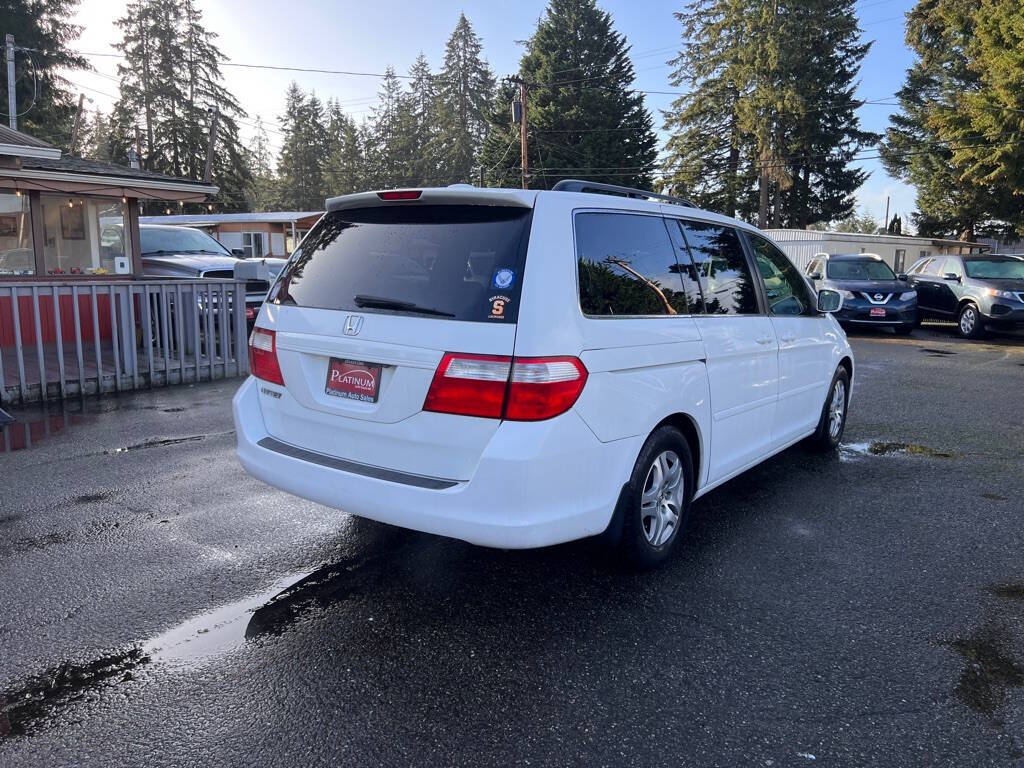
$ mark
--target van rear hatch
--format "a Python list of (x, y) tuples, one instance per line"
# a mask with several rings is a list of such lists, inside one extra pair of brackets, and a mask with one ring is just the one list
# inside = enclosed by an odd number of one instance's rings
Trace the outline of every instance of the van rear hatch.
[(283, 442), (351, 461), (429, 477), (467, 481), (500, 422), (496, 419), (423, 411), (424, 401), (444, 352), (511, 357), (532, 212), (527, 200), (511, 205), (453, 203), (444, 198), (370, 204), (329, 210), (308, 235), (269, 293), (266, 316), (258, 323), (275, 332), (275, 346), (285, 391), (280, 398), (261, 386), (261, 404), (267, 433)]

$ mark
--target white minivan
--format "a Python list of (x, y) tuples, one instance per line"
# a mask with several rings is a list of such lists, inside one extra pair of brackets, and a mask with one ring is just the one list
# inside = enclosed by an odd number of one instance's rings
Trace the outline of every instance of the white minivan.
[(251, 374), (233, 400), (239, 458), (246, 471), (278, 488), (358, 516), (493, 547), (539, 547), (604, 533), (634, 563), (652, 565), (666, 559), (680, 538), (691, 500), (806, 437), (827, 451), (837, 448), (844, 428), (853, 377), (853, 352), (832, 313), (842, 304), (838, 292), (814, 292), (781, 250), (754, 227), (647, 191), (565, 180), (549, 191), (455, 187), (361, 193), (328, 199), (326, 213), (301, 243), (269, 292), (249, 342)]

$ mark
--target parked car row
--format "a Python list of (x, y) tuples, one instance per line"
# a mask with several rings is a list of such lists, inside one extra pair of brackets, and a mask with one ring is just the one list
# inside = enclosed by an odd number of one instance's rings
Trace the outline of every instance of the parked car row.
[(983, 337), (989, 327), (1012, 328), (1024, 325), (1024, 257), (1015, 255), (982, 254), (974, 255), (941, 255), (923, 258), (916, 262), (906, 274), (896, 275), (884, 260), (874, 253), (830, 255), (819, 254), (808, 263), (804, 273), (816, 291), (825, 288), (838, 291), (844, 296), (843, 307), (835, 315), (844, 328), (871, 326), (892, 328), (897, 334), (908, 334), (926, 318), (955, 321), (961, 336), (975, 339)]

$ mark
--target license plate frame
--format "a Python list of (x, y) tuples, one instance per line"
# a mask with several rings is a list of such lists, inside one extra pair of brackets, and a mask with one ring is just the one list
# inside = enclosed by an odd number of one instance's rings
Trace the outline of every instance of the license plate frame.
[(325, 395), (365, 403), (377, 403), (379, 399), (381, 374), (383, 368), (382, 364), (331, 357), (328, 364), (325, 385)]
[(869, 316), (873, 318), (883, 318), (887, 315), (885, 308), (879, 307), (872, 307), (869, 312)]

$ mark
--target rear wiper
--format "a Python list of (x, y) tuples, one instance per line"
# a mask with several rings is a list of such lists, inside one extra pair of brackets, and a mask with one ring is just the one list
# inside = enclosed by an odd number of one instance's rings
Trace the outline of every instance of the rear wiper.
[(414, 303), (391, 298), (359, 294), (354, 297), (355, 304), (361, 308), (374, 308), (413, 312), (443, 317), (455, 318), (455, 314), (437, 309), (418, 306)]

